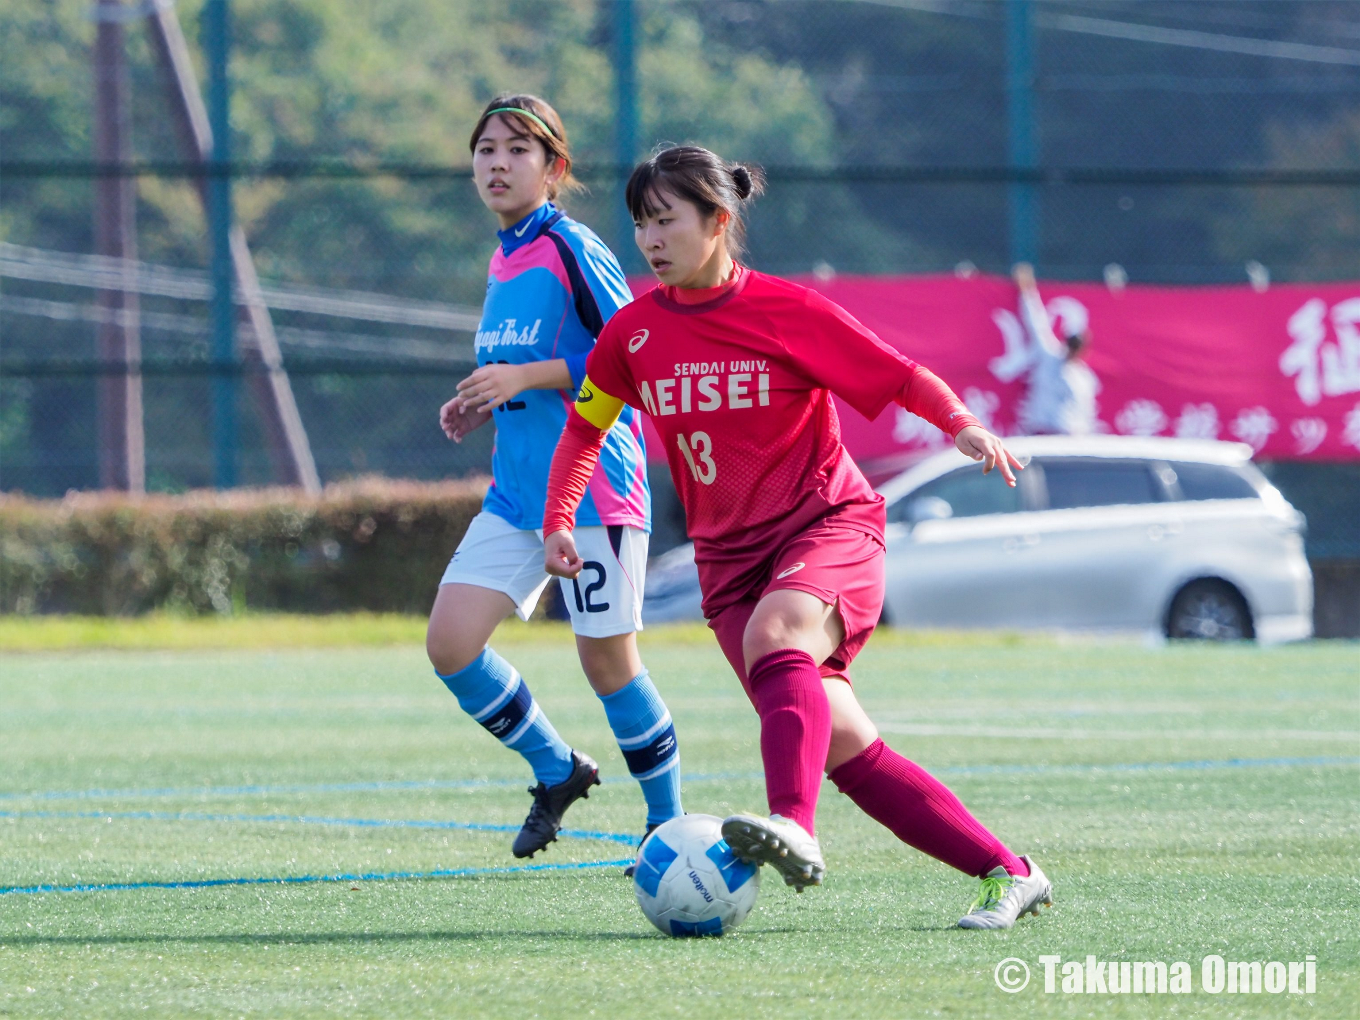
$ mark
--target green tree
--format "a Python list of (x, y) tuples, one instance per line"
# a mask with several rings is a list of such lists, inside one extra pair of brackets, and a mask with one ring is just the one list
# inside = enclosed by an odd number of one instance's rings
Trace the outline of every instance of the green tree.
[[(607, 37), (611, 5), (603, 0), (386, 0), (233, 0), (233, 156), (242, 161), (398, 162), (454, 168), (469, 166), (468, 133), (484, 103), (499, 90), (529, 90), (545, 95), (562, 112), (581, 164), (613, 162), (613, 79)], [(466, 175), (427, 178), (242, 178), (235, 187), (236, 209), (265, 278), (473, 303), (480, 301), (495, 228)], [(641, 137), (647, 147), (660, 140), (699, 141), (730, 157), (782, 163), (831, 163), (835, 134), (824, 102), (798, 66), (730, 48), (704, 31), (692, 10), (675, 4), (650, 4), (640, 34)], [(0, 149), (8, 160), (84, 161), (90, 159), (93, 25), (86, 0), (0, 4)], [(753, 232), (756, 265), (768, 257), (776, 269), (810, 269), (817, 259), (852, 251), (872, 227), (839, 190), (799, 187), (758, 205)], [(49, 449), (69, 463), (60, 488), (92, 484), (93, 404), (80, 383), (5, 385), (3, 444), (10, 465)], [(374, 386), (318, 386), (312, 396), (299, 380), (299, 399), (325, 420), (307, 422), (315, 441), (353, 461), (350, 470), (384, 470), (380, 449), (400, 450), (429, 425), (429, 407), (387, 399), (375, 420)], [(13, 178), (0, 181), (0, 239), (49, 248), (90, 251), (92, 211), (90, 182), (76, 178)], [(141, 257), (182, 266), (205, 266), (207, 250), (203, 212), (190, 180), (147, 176), (138, 180)], [(206, 462), (190, 469), (204, 441), (201, 387), (147, 383), (148, 460), (161, 486), (204, 483)], [(136, 159), (178, 160), (163, 83), (141, 22), (126, 24)], [(93, 331), (88, 325), (6, 315), (7, 354), (89, 356)], [(591, 178), (589, 192), (568, 198), (571, 211), (615, 244), (620, 182)], [(146, 356), (204, 351), (204, 343), (157, 331), (148, 318), (143, 337)], [(182, 0), (175, 6), (200, 71), (200, 0)], [(202, 308), (148, 299), (144, 310), (202, 314)], [(88, 301), (66, 289), (15, 284), (41, 296)], [(335, 325), (280, 313), (282, 325)], [(248, 446), (259, 443), (250, 417), (244, 424)], [(36, 462), (29, 489), (46, 484)], [(247, 466), (262, 461), (248, 449)]]

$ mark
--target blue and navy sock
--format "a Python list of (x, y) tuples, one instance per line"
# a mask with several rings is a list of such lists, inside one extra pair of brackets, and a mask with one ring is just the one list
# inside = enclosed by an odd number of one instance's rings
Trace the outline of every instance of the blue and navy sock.
[(612, 694), (601, 696), (608, 721), (615, 735), (632, 776), (639, 781), (648, 808), (647, 825), (659, 824), (682, 814), (680, 759), (674, 727), (669, 712), (645, 669), (624, 688)]
[(570, 747), (563, 741), (536, 702), (523, 678), (506, 660), (487, 646), (479, 657), (461, 671), (447, 676), (436, 673), (458, 700), (461, 708), (507, 747), (520, 753), (530, 765), (537, 780), (548, 786), (558, 785), (570, 776), (573, 766)]

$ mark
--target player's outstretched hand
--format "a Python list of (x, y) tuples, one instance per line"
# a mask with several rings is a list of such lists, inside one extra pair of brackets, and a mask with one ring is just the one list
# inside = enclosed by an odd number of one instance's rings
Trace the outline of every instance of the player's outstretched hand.
[(584, 563), (579, 555), (571, 531), (558, 531), (544, 537), (545, 571), (550, 574), (558, 577), (573, 578), (578, 577)]
[(443, 405), (440, 410), (440, 425), (447, 437), (455, 442), (461, 442), (466, 435), (488, 422), (492, 418), (489, 407), (470, 409), (461, 397), (455, 397)]
[(1023, 470), (1023, 465), (1004, 445), (1001, 439), (979, 426), (967, 426), (959, 432), (955, 439), (956, 446), (963, 453), (976, 461), (983, 461), (983, 474), (989, 473), (994, 467), (999, 469), (1006, 483), (1013, 488), (1016, 484), (1014, 470)]
[(473, 408), (485, 407), (490, 408), (508, 402), (529, 386), (522, 366), (507, 364), (488, 364), (480, 367), (457, 384), (458, 394), (467, 406)]

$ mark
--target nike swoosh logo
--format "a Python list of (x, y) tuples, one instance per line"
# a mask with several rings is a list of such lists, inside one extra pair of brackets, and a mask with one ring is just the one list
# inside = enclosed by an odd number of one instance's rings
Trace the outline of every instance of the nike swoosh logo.
[(797, 572), (805, 567), (807, 563), (801, 562), (797, 562), (777, 575), (776, 579), (782, 579), (791, 575), (792, 574)]
[(523, 228), (513, 231), (516, 237), (522, 237), (532, 224), (533, 223), (526, 223)]
[(630, 353), (634, 353), (642, 347), (649, 337), (649, 329), (642, 329), (633, 335), (628, 342), (628, 349)]

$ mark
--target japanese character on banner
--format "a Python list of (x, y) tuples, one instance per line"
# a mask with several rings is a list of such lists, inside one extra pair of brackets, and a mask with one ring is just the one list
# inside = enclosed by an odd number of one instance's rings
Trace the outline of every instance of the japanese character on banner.
[(1327, 304), (1321, 298), (1313, 298), (1300, 307), (1288, 320), (1286, 327), (1292, 342), (1280, 356), (1279, 368), (1286, 377), (1294, 377), (1296, 390), (1301, 401), (1310, 406), (1317, 405), (1323, 396), (1336, 396), (1360, 391), (1360, 298), (1347, 299), (1332, 306), (1330, 316), (1335, 342), (1327, 343)]
[(1168, 420), (1160, 405), (1156, 401), (1148, 399), (1137, 399), (1129, 401), (1115, 416), (1115, 427), (1120, 433), (1137, 436), (1151, 436), (1160, 434), (1168, 425)]
[(1174, 435), (1180, 438), (1217, 440), (1221, 427), (1218, 412), (1212, 403), (1205, 402), (1198, 404), (1188, 403), (1183, 406), (1181, 413), (1174, 425)]
[(897, 407), (895, 421), (892, 435), (895, 442), (909, 446), (916, 445), (934, 448), (945, 445), (948, 438), (945, 433), (929, 422), (901, 407)]
[(963, 391), (962, 400), (970, 414), (976, 417), (986, 430), (996, 435), (1003, 434), (996, 417), (1000, 407), (1000, 397), (994, 392), (981, 390), (975, 387), (968, 387)]
[(1290, 431), (1296, 442), (1295, 452), (1299, 455), (1308, 455), (1317, 450), (1325, 439), (1327, 432), (1327, 424), (1323, 419), (1315, 417), (1295, 419), (1291, 424)]
[(1003, 383), (1012, 382), (1027, 372), (1033, 364), (1034, 354), (1029, 345), (1024, 328), (1015, 314), (1008, 309), (995, 309), (992, 314), (993, 321), (1002, 335), (1004, 354), (989, 361), (989, 369), (994, 376)]
[(1360, 451), (1360, 403), (1357, 403), (1346, 415), (1343, 428), (1342, 441)]
[[(892, 435), (895, 441), (904, 445), (920, 445), (932, 448), (948, 444), (949, 437), (935, 426), (919, 416), (898, 407)], [(1000, 406), (1000, 397), (994, 392), (981, 390), (975, 387), (970, 387), (964, 390), (962, 398), (967, 410), (982, 423), (983, 427), (995, 434), (1001, 434), (996, 419)]]
[(1278, 428), (1278, 422), (1263, 405), (1241, 410), (1231, 425), (1231, 433), (1252, 447), (1254, 452), (1259, 453), (1271, 436)]
[[(1005, 350), (1001, 356), (990, 359), (988, 366), (993, 376), (1003, 383), (1012, 382), (1031, 370), (1040, 356), (1039, 345), (1027, 332), (1019, 317), (1008, 309), (993, 309), (992, 319), (1001, 334)], [(1059, 338), (1083, 334), (1089, 326), (1089, 313), (1085, 305), (1071, 296), (1061, 295), (1049, 300), (1044, 309)]]

